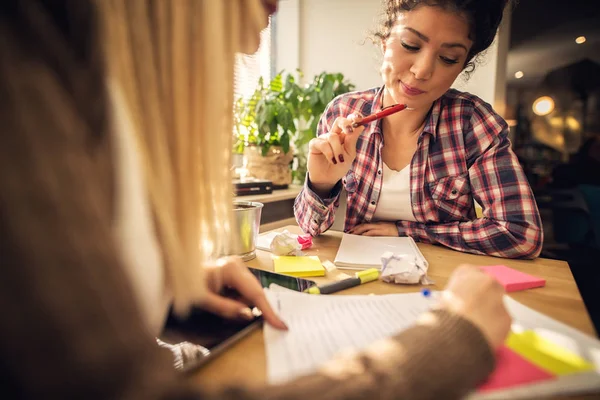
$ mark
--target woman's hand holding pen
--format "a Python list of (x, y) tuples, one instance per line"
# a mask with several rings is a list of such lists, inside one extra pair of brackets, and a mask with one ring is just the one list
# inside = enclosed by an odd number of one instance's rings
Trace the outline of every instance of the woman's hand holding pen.
[(349, 170), (356, 156), (356, 146), (358, 138), (364, 130), (364, 126), (352, 127), (352, 124), (361, 119), (359, 115), (351, 114), (347, 118), (339, 117), (335, 120), (329, 133), (322, 135), (317, 138), (313, 139), (309, 142), (309, 151), (307, 165), (310, 181), (315, 191), (320, 195), (327, 195), (335, 185)]
[(503, 299), (505, 290), (495, 279), (478, 268), (466, 265), (462, 265), (457, 268), (451, 276), (446, 288), (440, 297), (438, 306), (463, 317), (471, 322), (480, 329), (488, 341), (491, 348), (495, 350), (503, 344), (510, 329), (511, 323), (511, 318), (505, 307)]

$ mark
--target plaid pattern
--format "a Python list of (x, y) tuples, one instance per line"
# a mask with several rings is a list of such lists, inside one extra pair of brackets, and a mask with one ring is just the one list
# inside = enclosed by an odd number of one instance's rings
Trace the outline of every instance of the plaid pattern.
[[(478, 97), (451, 89), (433, 104), (410, 167), (412, 211), (417, 222), (395, 221), (400, 236), (411, 236), (417, 241), (440, 244), (459, 251), (510, 258), (536, 258), (541, 251), (543, 239), (541, 220), (533, 194), (516, 156), (511, 149), (506, 122)], [(299, 226), (307, 233), (316, 236), (330, 228), (337, 208), (342, 184), (348, 193), (344, 231), (348, 230), (359, 224), (372, 221), (380, 194), (383, 163), (381, 153), (383, 138), (380, 120), (366, 127), (357, 144), (357, 156), (349, 172), (333, 189), (329, 198), (321, 199), (312, 191), (308, 180), (295, 202), (294, 210)], [(382, 87), (366, 91), (350, 93), (338, 97), (329, 104), (318, 125), (318, 135), (326, 134), (337, 117), (355, 112), (368, 115), (382, 108)], [(476, 218), (474, 200), (483, 208), (483, 218)]]

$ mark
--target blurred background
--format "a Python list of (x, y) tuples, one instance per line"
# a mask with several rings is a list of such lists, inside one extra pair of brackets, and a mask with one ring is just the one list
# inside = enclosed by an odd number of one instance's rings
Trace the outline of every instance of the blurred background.
[(513, 145), (535, 194), (544, 224), (545, 239), (542, 257), (561, 259), (568, 262), (598, 331), (600, 323), (600, 179), (600, 9), (597, 3), (582, 0), (562, 1), (538, 1), (528, 0), (519, 2), (512, 13), (506, 75), (506, 109), (504, 117), (510, 122)]

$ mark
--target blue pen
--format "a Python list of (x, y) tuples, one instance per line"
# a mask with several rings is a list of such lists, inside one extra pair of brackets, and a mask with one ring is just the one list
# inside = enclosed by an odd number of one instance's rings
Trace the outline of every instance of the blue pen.
[(422, 294), (425, 298), (430, 299), (433, 301), (437, 302), (441, 294), (441, 292), (437, 291), (433, 291), (427, 288), (424, 288), (420, 290)]

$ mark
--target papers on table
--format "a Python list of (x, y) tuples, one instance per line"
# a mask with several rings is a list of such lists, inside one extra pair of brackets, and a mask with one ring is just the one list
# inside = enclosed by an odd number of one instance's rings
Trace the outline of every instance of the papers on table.
[(267, 291), (267, 296), (271, 304), (289, 327), (289, 331), (282, 332), (265, 325), (264, 332), (267, 356), (267, 375), (270, 383), (277, 383), (314, 371), (325, 362), (329, 360), (337, 353), (346, 349), (362, 349), (376, 341), (393, 335), (412, 325), (420, 314), (427, 310), (429, 303), (420, 293), (376, 296), (320, 296), (284, 291)]
[(372, 237), (348, 234), (344, 233), (337, 253), (334, 262), (339, 268), (357, 269), (382, 268), (382, 262), (381, 258), (385, 253), (390, 252), (396, 255), (406, 255), (412, 257), (418, 265), (426, 269), (428, 265), (424, 257), (411, 237)]
[[(418, 317), (430, 307), (430, 300), (418, 293), (384, 295), (378, 296), (318, 296), (295, 292), (266, 290), (268, 300), (289, 327), (289, 332), (280, 332), (265, 324), (264, 333), (267, 361), (267, 375), (270, 383), (279, 383), (306, 374), (314, 372), (337, 353), (347, 350), (361, 350), (378, 340), (392, 336), (412, 325)], [(593, 338), (533, 310), (507, 297), (506, 305), (515, 322), (512, 335), (503, 349), (506, 354), (500, 356), (496, 377), (469, 396), (469, 400), (521, 399), (560, 394), (569, 394), (600, 389), (600, 376), (597, 371), (600, 365), (600, 342)], [(543, 366), (537, 365), (545, 357), (554, 357), (552, 363), (542, 362)]]

